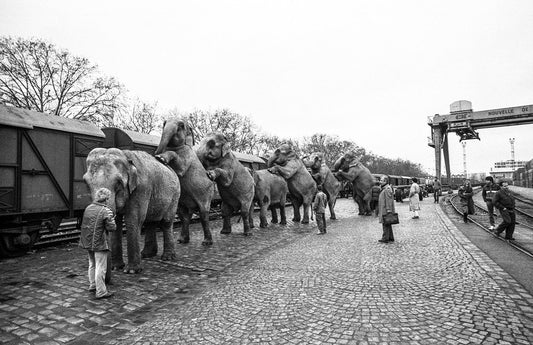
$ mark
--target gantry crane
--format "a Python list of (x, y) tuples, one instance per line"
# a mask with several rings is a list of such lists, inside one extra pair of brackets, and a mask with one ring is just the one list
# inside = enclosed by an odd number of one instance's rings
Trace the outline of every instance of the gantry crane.
[(447, 177), (451, 178), (450, 168), (448, 142), (448, 132), (454, 132), (460, 137), (460, 141), (475, 139), (480, 139), (477, 130), (485, 128), (489, 128), (520, 125), (533, 123), (533, 105), (528, 105), (480, 111), (473, 112), (471, 102), (462, 100), (451, 104), (450, 109), (450, 114), (442, 115), (437, 114), (432, 117), (428, 117), (428, 124), (431, 128), (431, 135), (429, 145), (435, 149), (435, 169), (437, 178), (441, 179), (441, 150), (443, 150)]

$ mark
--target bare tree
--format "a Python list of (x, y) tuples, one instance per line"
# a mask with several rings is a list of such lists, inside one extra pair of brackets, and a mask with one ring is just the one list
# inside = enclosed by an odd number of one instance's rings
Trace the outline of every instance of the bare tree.
[(127, 105), (118, 112), (116, 114), (113, 120), (113, 125), (117, 127), (142, 133), (150, 134), (161, 127), (162, 116), (157, 111), (157, 102), (151, 103), (144, 102), (137, 98), (136, 100), (132, 101), (130, 105)]
[(67, 51), (58, 49), (53, 45), (37, 39), (26, 40), (21, 38), (0, 37), (0, 99), (4, 103), (18, 107), (66, 117), (87, 120), (98, 124), (109, 123), (119, 106), (118, 98), (122, 91), (122, 87), (115, 79), (102, 76), (98, 73), (97, 66), (90, 63), (88, 59), (74, 56)]
[(359, 157), (363, 157), (365, 154), (365, 150), (353, 142), (344, 140), (342, 142), (337, 136), (333, 136), (326, 134), (319, 134), (317, 133), (308, 138), (304, 138), (304, 143), (302, 149), (305, 154), (310, 154), (314, 152), (320, 152), (324, 153), (326, 165), (331, 167), (338, 158), (343, 154), (350, 151), (355, 152)]

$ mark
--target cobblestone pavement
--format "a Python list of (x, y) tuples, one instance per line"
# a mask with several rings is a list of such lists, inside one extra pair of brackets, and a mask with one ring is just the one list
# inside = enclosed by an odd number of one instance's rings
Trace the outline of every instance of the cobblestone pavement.
[(394, 227), (396, 243), (378, 244), (382, 229), (375, 218), (356, 216), (353, 201), (341, 199), (338, 204), (339, 221), (328, 221), (328, 234), (316, 237), (314, 225), (273, 226), (265, 230), (256, 230), (251, 238), (242, 237), (240, 227), (229, 238), (217, 236), (213, 248), (202, 248), (200, 234), (196, 232), (190, 245), (178, 247), (180, 258), (176, 263), (166, 263), (155, 260), (146, 261), (142, 275), (115, 274), (113, 289), (118, 295), (106, 301), (93, 301), (86, 290), (85, 261), (82, 252), (73, 247), (42, 253), (20, 259), (1, 261), (2, 287), (0, 294), (0, 341), (9, 343), (134, 344), (472, 344), (533, 344), (533, 297), (466, 238), (430, 199), (424, 200), (420, 219), (411, 219), (406, 204), (397, 204), (401, 224)]

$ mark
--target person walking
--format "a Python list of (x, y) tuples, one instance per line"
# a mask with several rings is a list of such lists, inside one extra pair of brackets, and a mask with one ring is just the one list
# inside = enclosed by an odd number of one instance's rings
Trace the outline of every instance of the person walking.
[(316, 220), (318, 229), (317, 235), (321, 235), (326, 233), (326, 225), (325, 210), (327, 203), (327, 198), (326, 194), (322, 191), (323, 189), (322, 184), (317, 186), (318, 191), (315, 198), (313, 205), (313, 210), (316, 216)]
[(508, 186), (508, 182), (501, 182), (501, 186), (499, 191), (495, 193), (493, 200), (492, 200), (494, 205), (499, 211), (502, 218), (502, 222), (494, 231), (498, 237), (505, 229), (505, 239), (510, 240), (514, 240), (513, 235), (516, 223), (516, 217), (514, 209), (515, 207), (515, 201), (510, 192)]
[(395, 206), (392, 188), (389, 183), (389, 178), (387, 175), (383, 175), (380, 180), (381, 190), (378, 201), (378, 211), (379, 209), (378, 219), (379, 223), (382, 223), (383, 232), (382, 237), (379, 242), (383, 243), (394, 242), (394, 236), (392, 226), (391, 224), (385, 224), (383, 218), (387, 213), (391, 213), (395, 212)]
[(499, 185), (494, 183), (494, 180), (492, 176), (485, 177), (486, 183), (483, 187), (482, 191), (482, 195), (483, 199), (486, 204), (489, 216), (490, 228), (491, 232), (495, 228), (494, 207), (493, 200), (494, 196), (499, 189)]
[(117, 230), (112, 210), (106, 205), (111, 195), (111, 191), (106, 188), (101, 188), (96, 191), (94, 201), (85, 209), (82, 222), (79, 246), (87, 250), (89, 263), (88, 273), (89, 283), (89, 291), (94, 292), (97, 299), (112, 297), (113, 293), (108, 291), (105, 282), (107, 266), (107, 260), (109, 252), (108, 237), (108, 232)]
[(433, 182), (434, 204), (435, 203), (439, 203), (439, 194), (440, 196), (442, 186), (440, 181), (439, 181), (437, 177), (436, 176)]
[(417, 182), (419, 180), (415, 177), (412, 178), (413, 183), (410, 187), (409, 196), (409, 208), (412, 213), (413, 211), (413, 215), (412, 218), (414, 219), (418, 219), (419, 217), (420, 205), (420, 194), (421, 192), (420, 187)]
[(377, 217), (378, 213), (378, 207), (379, 195), (381, 192), (380, 182), (378, 180), (371, 189), (371, 197), (370, 206), (371, 210), (375, 217)]
[(474, 214), (473, 192), (472, 188), (470, 184), (470, 180), (465, 180), (463, 185), (459, 187), (458, 193), (460, 200), (462, 208), (463, 215), (463, 219), (464, 223), (468, 223), (468, 214)]

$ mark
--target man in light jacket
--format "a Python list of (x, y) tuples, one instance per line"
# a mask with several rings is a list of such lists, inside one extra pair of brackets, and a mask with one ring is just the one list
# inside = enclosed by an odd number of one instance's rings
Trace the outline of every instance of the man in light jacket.
[(95, 194), (95, 200), (86, 208), (83, 216), (79, 246), (87, 250), (89, 262), (88, 274), (89, 282), (89, 291), (95, 291), (97, 299), (112, 297), (113, 293), (108, 291), (105, 284), (105, 280), (107, 265), (107, 257), (109, 253), (108, 236), (108, 232), (117, 230), (112, 210), (107, 206), (107, 202), (111, 196), (111, 192), (106, 188), (99, 188)]

